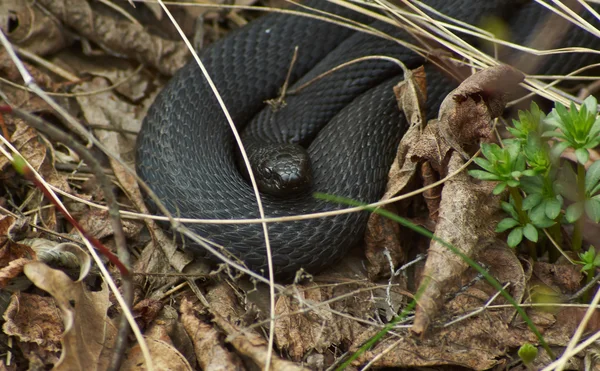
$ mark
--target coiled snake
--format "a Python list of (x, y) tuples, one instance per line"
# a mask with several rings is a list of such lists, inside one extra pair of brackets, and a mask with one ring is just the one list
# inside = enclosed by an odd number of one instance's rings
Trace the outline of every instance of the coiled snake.
[[(363, 202), (374, 202), (382, 195), (396, 147), (407, 126), (404, 116), (399, 112), (391, 87), (401, 79), (398, 66), (388, 61), (370, 60), (344, 68), (309, 86), (299, 94), (286, 97), (286, 106), (275, 111), (263, 102), (277, 97), (286, 77), (297, 46), (297, 57), (291, 69), (291, 90), (332, 67), (361, 56), (382, 54), (401, 59), (410, 69), (424, 63), (423, 58), (395, 42), (315, 19), (285, 14), (270, 14), (262, 17), (203, 50), (200, 56), (214, 81), (238, 129), (246, 128), (245, 135), (249, 138), (300, 143), (308, 148), (313, 178), (310, 188), (285, 197), (262, 194), (266, 217), (278, 217), (334, 210), (346, 207), (315, 199), (311, 193), (322, 192), (347, 197)], [(217, 219), (259, 218), (254, 192), (237, 167), (235, 144), (229, 125), (199, 68), (193, 59), (175, 75), (159, 95), (147, 114), (137, 141), (137, 171), (173, 214), (188, 218)], [(288, 277), (301, 267), (314, 273), (330, 265), (361, 240), (368, 215), (364, 212), (330, 217), (269, 224), (269, 231), (275, 275)], [(202, 236), (226, 247), (254, 270), (265, 274), (268, 263), (261, 224), (233, 225), (194, 224), (189, 227)], [(426, 3), (448, 15), (478, 25), (484, 16), (512, 13), (511, 22), (518, 41), (523, 41), (541, 18), (543, 8), (535, 4), (535, 11), (515, 12), (518, 1), (457, 1), (439, 0)], [(428, 83), (428, 110), (435, 111), (443, 96), (455, 86), (432, 70)], [(309, 6), (369, 23), (365, 17), (322, 0), (304, 2)], [(564, 60), (542, 67), (554, 73), (571, 69), (584, 63), (580, 55), (566, 55)], [(589, 45), (591, 35), (574, 29), (561, 45)], [(375, 23), (373, 27), (410, 41), (410, 36), (397, 27)], [(203, 249), (187, 242), (186, 247), (203, 256)], [(316, 137), (313, 131), (322, 128)]]

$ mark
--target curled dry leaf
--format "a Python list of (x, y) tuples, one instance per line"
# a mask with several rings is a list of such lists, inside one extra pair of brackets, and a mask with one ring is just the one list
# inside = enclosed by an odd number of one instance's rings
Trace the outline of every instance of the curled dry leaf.
[(159, 313), (163, 306), (161, 302), (157, 300), (146, 298), (136, 303), (132, 309), (132, 312), (134, 317), (138, 323), (141, 329), (147, 328), (150, 323), (154, 320)]
[(29, 284), (28, 280), (23, 280), (19, 278), (25, 264), (30, 261), (36, 258), (36, 252), (28, 246), (24, 244), (14, 242), (15, 238), (13, 230), (17, 227), (20, 221), (9, 215), (2, 215), (0, 218), (0, 288), (7, 290), (9, 292), (17, 291), (26, 288)]
[(442, 138), (455, 150), (462, 154), (465, 159), (469, 157), (467, 149), (469, 145), (478, 144), (480, 140), (490, 138), (492, 131), (491, 121), (502, 114), (510, 94), (524, 78), (523, 73), (507, 65), (499, 65), (482, 70), (469, 77), (447, 96), (441, 104), (439, 118), (440, 131)]
[(180, 317), (176, 309), (169, 305), (164, 305), (158, 315), (153, 322), (151, 322), (144, 335), (148, 338), (163, 340), (175, 346), (175, 347), (186, 359), (193, 369), (196, 369), (197, 363), (194, 350), (194, 346), (181, 321), (180, 322)]
[(92, 265), (91, 259), (87, 252), (77, 245), (72, 243), (64, 243), (58, 244), (54, 241), (41, 238), (35, 238), (31, 239), (25, 239), (21, 241), (24, 246), (32, 250), (39, 261), (44, 263), (54, 268), (59, 268), (65, 270), (78, 270), (79, 272), (77, 283), (82, 280), (88, 275)]
[[(76, 282), (82, 281), (88, 274), (91, 268), (92, 263), (91, 258), (86, 251), (79, 246), (75, 244), (71, 243), (62, 243), (57, 245), (49, 251), (54, 252), (58, 252), (60, 258), (67, 259), (74, 261), (69, 265), (80, 269), (78, 280)], [(72, 257), (75, 257), (75, 261), (72, 260)], [(62, 263), (65, 260), (61, 260)]]
[[(43, 163), (46, 159), (46, 148), (43, 143), (40, 142), (39, 135), (36, 130), (27, 125), (25, 122), (20, 119), (14, 119), (15, 129), (10, 138), (10, 141), (17, 150), (32, 166), (34, 170), (39, 171)], [(0, 159), (0, 169), (4, 169), (11, 164), (6, 157), (2, 156)]]
[[(204, 309), (217, 328), (198, 321), (195, 316), (189, 318), (193, 326), (185, 326), (195, 345), (198, 362), (202, 365), (208, 362), (212, 363), (216, 361), (200, 355), (199, 350), (210, 355), (213, 351), (221, 354), (225, 348), (221, 342), (218, 329), (227, 336), (226, 341), (231, 344), (237, 353), (251, 360), (262, 370), (266, 365), (266, 357), (268, 353), (267, 342), (262, 335), (251, 329), (244, 329), (245, 323), (238, 313), (243, 313), (236, 298), (235, 293), (227, 283), (222, 283), (212, 288), (207, 296), (210, 300)], [(306, 370), (292, 362), (281, 359), (275, 354), (271, 355), (271, 370)], [(237, 362), (237, 354), (234, 359), (229, 355), (230, 362)], [(208, 348), (197, 348), (201, 345)], [(205, 344), (196, 341), (206, 342)], [(203, 335), (208, 335), (207, 339)]]
[[(386, 200), (407, 189), (413, 180), (417, 170), (417, 163), (410, 160), (408, 156), (414, 143), (419, 140), (425, 121), (424, 109), (426, 100), (426, 91), (425, 72), (423, 66), (413, 71), (405, 70), (404, 80), (393, 88), (398, 102), (399, 109), (403, 112), (410, 124), (408, 131), (403, 137), (398, 148), (397, 154), (389, 172), (389, 180), (382, 200)], [(367, 269), (370, 277), (374, 277), (384, 272), (389, 273), (390, 260), (395, 265), (404, 260), (404, 250), (399, 238), (400, 228), (397, 223), (391, 221), (373, 212), (370, 216), (365, 237), (366, 246), (365, 254), (369, 263)], [(396, 213), (397, 209), (394, 205), (387, 205), (382, 208)]]
[(29, 286), (29, 282), (24, 282), (18, 278), (23, 271), (23, 266), (32, 260), (28, 258), (18, 258), (10, 261), (7, 265), (0, 268), (0, 288), (5, 289), (9, 292), (19, 291), (25, 289)]
[[(262, 336), (252, 333), (232, 324), (216, 313), (212, 313), (213, 317), (213, 321), (227, 336), (227, 340), (236, 350), (240, 354), (250, 359), (261, 369), (265, 369), (266, 365), (266, 357), (268, 353), (267, 342)], [(285, 360), (272, 353), (270, 366), (272, 370), (301, 371), (308, 371), (307, 369), (298, 365), (293, 362)]]
[[(445, 182), (442, 194), (439, 222), (436, 227), (435, 234), (438, 238), (454, 246), (467, 256), (473, 257), (494, 242), (495, 238), (494, 228), (500, 216), (499, 209), (499, 197), (492, 195), (493, 185), (488, 183), (480, 184), (463, 172)], [(412, 331), (417, 334), (423, 334), (443, 304), (444, 295), (448, 293), (450, 288), (454, 287), (458, 284), (462, 274), (469, 267), (466, 262), (439, 242), (433, 240), (428, 251), (428, 256), (422, 276), (421, 285), (426, 285), (418, 304)], [(461, 167), (464, 163), (460, 155), (454, 152), (448, 166), (448, 172), (452, 173)]]
[[(71, 44), (73, 37), (54, 17), (48, 17), (40, 7), (31, 2), (18, 0), (5, 0), (0, 3), (0, 28), (7, 36), (11, 42), (37, 55), (46, 55), (58, 51)], [(39, 80), (35, 80), (39, 85)]]
[[(11, 296), (10, 302), (3, 315), (4, 323), (2, 328), (6, 335), (15, 337), (46, 364), (53, 364), (57, 362), (59, 357), (61, 337), (64, 330), (63, 322), (60, 317), (56, 303), (54, 298), (18, 292)], [(23, 352), (27, 358), (30, 352)]]
[(108, 308), (111, 304), (109, 300), (107, 287), (104, 285), (100, 291), (90, 292), (83, 282), (73, 282), (66, 274), (61, 271), (53, 269), (40, 262), (31, 262), (24, 267), (24, 273), (35, 285), (51, 294), (54, 298), (62, 313), (65, 331), (62, 336), (62, 353), (59, 361), (55, 366), (55, 370), (71, 370), (75, 369), (98, 370), (106, 369), (111, 353), (116, 332), (116, 327), (110, 323), (107, 313)]
[[(192, 371), (193, 369), (183, 355), (177, 351), (177, 349), (170, 344), (162, 340), (158, 339), (146, 338), (146, 343), (152, 358), (153, 364), (155, 370), (174, 371)], [(145, 359), (137, 343), (135, 346), (128, 351), (127, 356), (121, 368), (124, 371), (145, 370), (146, 366)]]
[(68, 0), (39, 0), (38, 2), (67, 26), (77, 31), (80, 35), (117, 54), (124, 55), (155, 68), (165, 75), (172, 75), (185, 64), (189, 56), (187, 48), (182, 41), (173, 41), (154, 36), (147, 32), (143, 25), (135, 24), (128, 20), (120, 19), (94, 11), (91, 3), (86, 1)]
[(239, 369), (242, 363), (239, 357), (228, 350), (222, 343), (220, 334), (213, 326), (205, 323), (197, 318), (194, 306), (187, 298), (182, 299), (180, 308), (181, 314), (181, 322), (186, 330), (194, 345), (197, 360), (202, 369)]

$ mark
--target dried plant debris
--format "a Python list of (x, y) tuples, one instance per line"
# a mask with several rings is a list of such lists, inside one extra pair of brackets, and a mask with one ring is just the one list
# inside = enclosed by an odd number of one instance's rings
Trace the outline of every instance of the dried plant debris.
[[(122, 229), (133, 257), (135, 301), (131, 309), (136, 322), (143, 332), (155, 369), (264, 369), (270, 354), (270, 370), (328, 369), (378, 334), (412, 301), (421, 284), (425, 283), (415, 311), (352, 362), (352, 367), (420, 367), (448, 365), (479, 369), (508, 366), (512, 356), (506, 356), (524, 343), (537, 341), (511, 306), (474, 270), (439, 242), (431, 242), (374, 213), (370, 218), (365, 245), (322, 274), (276, 288), (274, 322), (270, 322), (270, 290), (265, 284), (214, 270), (210, 264), (195, 258), (150, 219), (132, 219), (128, 214)], [(149, 214), (136, 181), (121, 163), (133, 167), (136, 135), (150, 105), (171, 75), (189, 60), (189, 52), (158, 4), (138, 4), (135, 10), (124, 1), (110, 4), (88, 0), (0, 0), (0, 27), (35, 80), (65, 111), (78, 119), (113, 156), (109, 157), (90, 144), (54, 109), (25, 86), (19, 70), (5, 49), (0, 47), (0, 99), (34, 114), (71, 133), (77, 142), (87, 144), (108, 175), (122, 210)], [(39, 190), (15, 172), (8, 156), (0, 156), (0, 302), (3, 334), (12, 346), (9, 357), (0, 360), (0, 369), (106, 369), (113, 354), (121, 309), (75, 230)], [(521, 73), (507, 66), (497, 66), (473, 75), (446, 97), (437, 120), (426, 122), (427, 78), (424, 68), (405, 72), (405, 80), (395, 88), (398, 104), (411, 126), (399, 146), (383, 201), (432, 184), (461, 168), (480, 142), (491, 140), (492, 120), (502, 113), (509, 93), (524, 78)], [(477, 182), (462, 172), (422, 195), (384, 206), (386, 210), (404, 215), (480, 263), (519, 302), (543, 304), (560, 302), (579, 290), (583, 274), (571, 264), (524, 261), (496, 238), (493, 227), (498, 219), (498, 197), (492, 196), (490, 186)], [(85, 231), (111, 248), (115, 246), (115, 231), (96, 175), (67, 142), (57, 142), (39, 133), (18, 117), (0, 116), (0, 133), (56, 193)], [(245, 24), (260, 13), (235, 10), (169, 6), (189, 37), (199, 16), (204, 18), (200, 39), (211, 40)], [(551, 347), (565, 347), (585, 313), (585, 309), (549, 305), (529, 307), (528, 313)], [(139, 369), (148, 365), (140, 345), (131, 341), (122, 370)], [(600, 319), (594, 314), (585, 331), (599, 330)], [(538, 369), (552, 361), (544, 355), (535, 360)], [(272, 325), (274, 349), (269, 353), (267, 336)], [(280, 0), (264, 1), (258, 5), (284, 6)], [(256, 0), (234, 1), (239, 5), (255, 4)], [(124, 282), (118, 274), (113, 274), (118, 286)], [(225, 0), (210, 0), (211, 3), (233, 3)], [(595, 240), (590, 228), (585, 238)], [(575, 359), (574, 367), (580, 367), (583, 361)]]
[(63, 348), (60, 357), (54, 368), (63, 370), (80, 369), (94, 365), (99, 370), (105, 369), (110, 356), (110, 350), (114, 341), (116, 328), (110, 322), (107, 317), (107, 311), (110, 304), (107, 287), (95, 292), (89, 291), (83, 282), (73, 282), (66, 274), (61, 271), (53, 269), (40, 262), (31, 262), (24, 267), (24, 273), (34, 284), (52, 295), (60, 311), (65, 332), (59, 337)]

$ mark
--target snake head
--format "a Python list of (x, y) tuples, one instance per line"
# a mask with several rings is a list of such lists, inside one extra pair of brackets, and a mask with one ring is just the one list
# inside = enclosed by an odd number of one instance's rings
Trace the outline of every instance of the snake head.
[[(309, 155), (303, 147), (293, 144), (264, 144), (260, 146), (249, 146), (247, 149), (249, 159), (259, 190), (263, 193), (279, 197), (287, 197), (304, 191), (310, 188), (312, 181), (312, 175)], [(241, 164), (242, 169), (246, 168)], [(243, 171), (247, 176), (247, 172)]]

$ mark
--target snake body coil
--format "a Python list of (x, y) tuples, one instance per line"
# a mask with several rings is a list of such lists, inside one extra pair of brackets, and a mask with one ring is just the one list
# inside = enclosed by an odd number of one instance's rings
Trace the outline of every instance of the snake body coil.
[[(276, 98), (285, 80), (296, 45), (299, 51), (291, 73), (292, 89), (334, 66), (364, 55), (383, 54), (401, 59), (410, 68), (423, 63), (421, 57), (392, 41), (352, 31), (348, 28), (301, 16), (271, 14), (260, 18), (202, 51), (201, 58), (218, 89), (238, 129), (246, 128), (244, 135), (262, 140), (292, 142), (307, 146), (314, 179), (310, 190), (284, 198), (265, 195), (261, 196), (267, 218), (335, 210), (346, 207), (315, 199), (311, 193), (321, 192), (347, 197), (363, 202), (374, 202), (382, 195), (397, 145), (407, 126), (403, 116), (398, 110), (392, 88), (401, 72), (392, 62), (372, 60), (347, 67), (308, 87), (301, 94), (286, 97), (287, 106), (275, 112), (264, 104), (264, 100)], [(240, 175), (235, 158), (236, 148), (230, 128), (199, 67), (192, 60), (173, 78), (159, 95), (147, 114), (137, 142), (137, 171), (174, 215), (190, 218), (211, 219), (260, 218), (251, 185)], [(342, 256), (361, 240), (368, 215), (364, 212), (323, 218), (268, 224), (275, 275), (288, 277), (300, 268), (313, 272), (321, 270)], [(200, 235), (226, 248), (245, 262), (252, 270), (266, 272), (267, 256), (261, 224), (232, 225), (195, 224), (189, 227)], [(443, 13), (477, 25), (482, 15), (499, 13), (514, 1), (440, 1), (427, 2)], [(433, 73), (428, 78), (428, 109), (433, 110), (454, 86)], [(313, 0), (305, 4), (366, 22), (352, 13), (323, 0)], [(375, 25), (381, 30), (405, 37), (396, 27)], [(188, 247), (203, 256), (203, 249), (186, 241)]]

